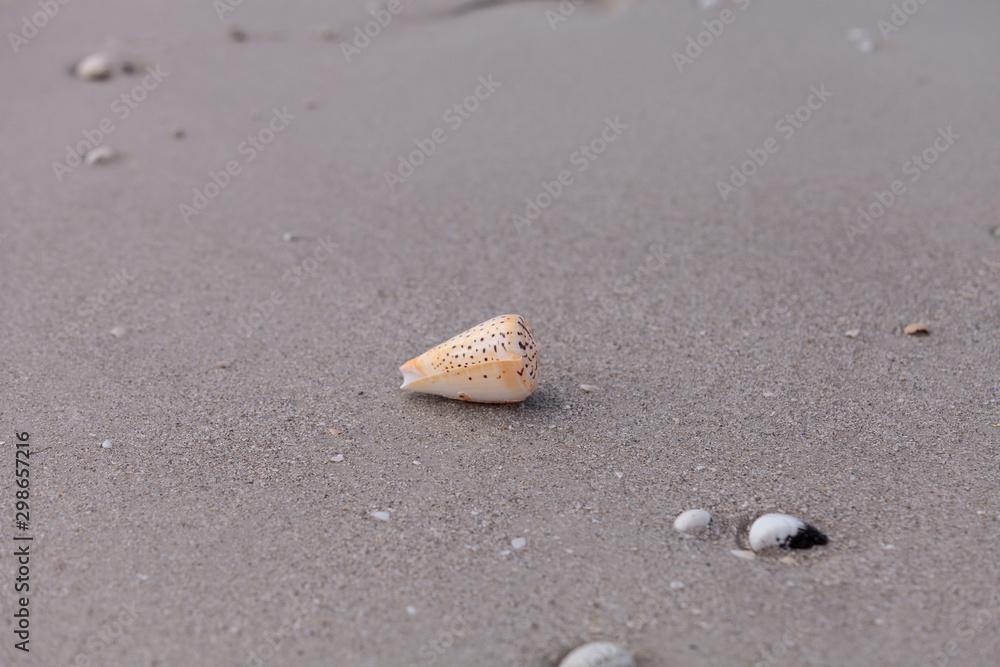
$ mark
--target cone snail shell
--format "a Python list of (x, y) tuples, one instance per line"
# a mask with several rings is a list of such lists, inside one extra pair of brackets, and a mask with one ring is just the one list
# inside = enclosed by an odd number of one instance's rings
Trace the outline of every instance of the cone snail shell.
[(523, 401), (537, 388), (539, 347), (526, 320), (519, 315), (510, 314), (496, 317), (469, 329), (434, 347), (400, 366), (403, 377), (402, 390), (433, 394), (459, 400), (488, 403), (507, 403)]

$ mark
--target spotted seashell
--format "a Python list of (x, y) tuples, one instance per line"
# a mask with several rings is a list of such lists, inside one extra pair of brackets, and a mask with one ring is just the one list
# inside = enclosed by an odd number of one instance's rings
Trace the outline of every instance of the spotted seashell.
[(493, 318), (461, 333), (405, 363), (399, 369), (404, 379), (401, 388), (410, 391), (433, 394), (465, 401), (489, 403), (506, 403), (523, 401), (537, 388), (539, 347), (526, 320), (519, 315), (511, 314)]
[(604, 642), (593, 642), (581, 646), (573, 650), (560, 662), (559, 667), (635, 667), (635, 663), (631, 654), (625, 649), (615, 644)]
[(774, 547), (796, 549), (808, 549), (814, 546), (827, 544), (828, 540), (827, 536), (817, 529), (798, 518), (790, 515), (777, 513), (769, 513), (761, 516), (752, 523), (749, 533), (749, 542), (752, 549), (758, 551)]

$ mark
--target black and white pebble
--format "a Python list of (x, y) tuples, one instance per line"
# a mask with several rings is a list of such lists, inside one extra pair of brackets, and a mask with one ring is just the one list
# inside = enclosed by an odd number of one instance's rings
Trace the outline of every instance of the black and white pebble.
[(581, 646), (573, 650), (559, 663), (559, 667), (635, 667), (636, 664), (630, 652), (618, 645), (606, 642), (592, 642)]
[(828, 543), (828, 537), (815, 527), (794, 516), (778, 513), (768, 513), (757, 518), (750, 527), (749, 536), (750, 547), (755, 551), (760, 551), (771, 548), (802, 549), (808, 549), (818, 545), (824, 545)]

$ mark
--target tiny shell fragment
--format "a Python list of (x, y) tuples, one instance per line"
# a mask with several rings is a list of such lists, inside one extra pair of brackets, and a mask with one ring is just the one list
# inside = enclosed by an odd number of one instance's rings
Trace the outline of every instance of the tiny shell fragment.
[(109, 79), (112, 73), (113, 65), (112, 59), (107, 55), (103, 53), (95, 53), (84, 58), (78, 62), (74, 69), (76, 76), (81, 79), (92, 81), (99, 81)]
[(912, 323), (908, 325), (902, 330), (905, 335), (918, 336), (929, 335), (930, 332), (927, 324), (917, 322), (919, 323)]
[(84, 162), (89, 165), (105, 164), (113, 161), (118, 157), (118, 153), (114, 149), (107, 145), (100, 145), (87, 152), (84, 157)]

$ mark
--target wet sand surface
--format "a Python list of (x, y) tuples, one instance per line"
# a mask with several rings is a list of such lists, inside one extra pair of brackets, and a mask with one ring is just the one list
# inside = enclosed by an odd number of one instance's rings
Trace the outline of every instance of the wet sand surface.
[[(613, 11), (583, 5), (554, 21), (559, 3), (522, 2), (454, 14), (448, 1), (406, 8), (348, 59), (343, 48), (371, 18), (362, 3), (244, 3), (220, 20), (210, 2), (67, 2), (28, 43), (0, 48), (0, 252), (0, 391), (5, 554), (13, 551), (14, 431), (31, 432), (31, 654), (23, 655), (5, 631), (0, 656), (3, 665), (548, 666), (580, 642), (607, 638), (635, 650), (640, 665), (987, 665), (1000, 651), (1000, 239), (990, 229), (1000, 223), (999, 5), (988, 1), (928, 2), (883, 41), (877, 25), (893, 13), (891, 2), (759, 1), (700, 9), (694, 3), (638, 1)], [(467, 327), (508, 311), (525, 315), (542, 347), (540, 390), (521, 406), (470, 405), (399, 392), (398, 364)], [(803, 552), (736, 559), (748, 520), (768, 510), (800, 515), (830, 535), (830, 545)], [(81, 82), (66, 68), (108, 41), (159, 72)], [(708, 535), (686, 539), (670, 528), (675, 515), (692, 506), (710, 509), (719, 521)], [(97, 128), (121, 159), (63, 169)], [(0, 7), (0, 26), (16, 34), (38, 5), (21, 0)], [(14, 559), (0, 564), (0, 610), (12, 628)], [(677, 58), (725, 7), (733, 14), (689, 62)], [(870, 30), (878, 47), (866, 54), (846, 36), (856, 25)], [(915, 321), (929, 325), (927, 337), (902, 334)]]

